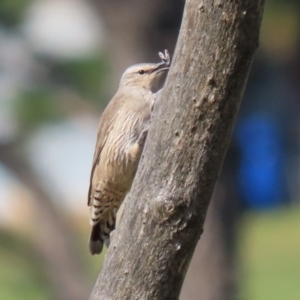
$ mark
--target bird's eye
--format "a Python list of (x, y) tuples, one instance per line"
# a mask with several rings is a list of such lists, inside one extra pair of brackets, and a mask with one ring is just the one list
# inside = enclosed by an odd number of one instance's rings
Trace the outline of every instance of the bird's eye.
[(145, 73), (145, 71), (144, 70), (140, 70), (137, 72), (141, 75), (144, 75)]

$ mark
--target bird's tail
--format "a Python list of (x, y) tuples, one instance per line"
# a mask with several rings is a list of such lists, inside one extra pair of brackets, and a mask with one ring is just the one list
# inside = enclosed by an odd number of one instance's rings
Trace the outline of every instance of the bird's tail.
[(114, 212), (112, 212), (105, 218), (101, 218), (101, 220), (97, 223), (92, 225), (92, 228), (89, 243), (89, 250), (92, 255), (101, 253), (103, 248), (103, 246), (104, 242), (106, 246), (108, 249), (110, 242), (110, 234), (115, 228), (115, 219), (116, 217)]

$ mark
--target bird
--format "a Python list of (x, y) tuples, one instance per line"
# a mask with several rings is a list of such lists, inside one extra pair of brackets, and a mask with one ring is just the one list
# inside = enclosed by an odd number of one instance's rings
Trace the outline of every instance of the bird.
[(89, 250), (92, 255), (102, 253), (104, 243), (108, 249), (110, 241), (110, 233), (115, 229), (116, 215), (119, 208), (131, 187), (141, 155), (148, 131), (152, 112), (155, 103), (161, 90), (155, 92), (156, 86), (163, 73), (169, 69), (170, 63), (170, 56), (166, 49), (164, 53), (158, 52), (162, 62), (156, 63), (144, 63), (133, 65), (126, 69), (121, 78), (119, 86), (116, 93), (105, 109), (100, 119), (98, 134), (97, 139), (90, 178), (90, 184), (88, 194), (88, 205), (90, 209), (90, 223), (92, 227), (89, 242)]

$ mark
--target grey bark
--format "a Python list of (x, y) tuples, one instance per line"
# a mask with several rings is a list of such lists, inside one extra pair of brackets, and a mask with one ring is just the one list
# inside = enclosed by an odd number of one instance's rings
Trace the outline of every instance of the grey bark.
[[(223, 177), (216, 185), (208, 210), (205, 220), (204, 231), (197, 245), (185, 278), (180, 295), (180, 300), (198, 300), (201, 294), (201, 300), (230, 300), (237, 299), (238, 293), (236, 281), (237, 277), (236, 270), (236, 224), (238, 213), (238, 206), (236, 194), (227, 187), (228, 183)], [(228, 187), (232, 186), (231, 182)]]
[(262, 16), (264, 0), (215, 1), (209, 0), (201, 2), (194, 0), (187, 0), (179, 37), (172, 64), (161, 99), (160, 105), (156, 106), (154, 120), (149, 132), (144, 151), (132, 189), (126, 203), (121, 221), (112, 239), (111, 245), (90, 299), (178, 299), (185, 274), (198, 240), (201, 234), (208, 205), (226, 152), (232, 129), (254, 53), (258, 45), (259, 30)]

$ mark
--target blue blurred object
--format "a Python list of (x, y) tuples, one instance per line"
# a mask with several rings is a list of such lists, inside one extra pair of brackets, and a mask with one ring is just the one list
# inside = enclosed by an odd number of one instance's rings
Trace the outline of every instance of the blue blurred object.
[(276, 207), (285, 199), (287, 187), (284, 172), (284, 145), (279, 128), (274, 120), (268, 116), (260, 114), (253, 114), (255, 115), (242, 119), (236, 130), (236, 140), (240, 151), (241, 159), (238, 168), (237, 176), (239, 192), (246, 205), (251, 208), (258, 209), (268, 209)]

